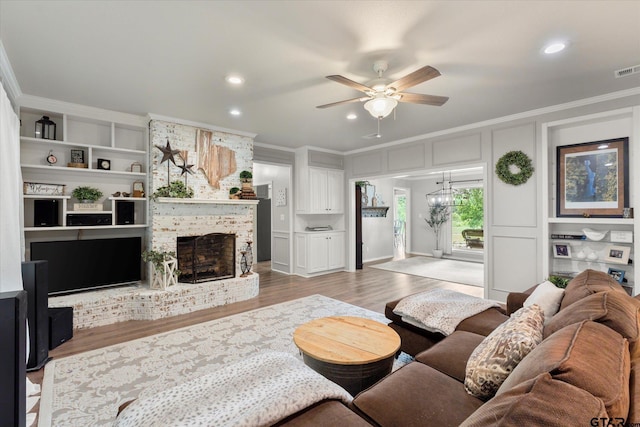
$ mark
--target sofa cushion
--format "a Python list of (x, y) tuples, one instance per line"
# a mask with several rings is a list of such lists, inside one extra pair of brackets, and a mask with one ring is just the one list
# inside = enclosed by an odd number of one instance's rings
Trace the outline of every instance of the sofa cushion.
[(333, 400), (328, 400), (313, 405), (273, 425), (273, 426), (300, 427), (314, 426), (315, 427), (332, 427), (338, 425), (352, 427), (370, 427), (370, 424), (346, 407), (343, 403)]
[(630, 403), (629, 414), (627, 420), (627, 425), (631, 426), (634, 425), (640, 425), (640, 359), (631, 359), (630, 382)]
[(464, 383), (467, 361), (474, 350), (486, 337), (471, 332), (461, 331), (456, 331), (443, 340), (427, 350), (420, 353), (415, 356), (415, 360), (432, 367)]
[(586, 391), (565, 382), (553, 379), (549, 373), (544, 373), (509, 390), (490, 400), (463, 422), (461, 426), (467, 427), (496, 426), (500, 427), (541, 426), (590, 426), (592, 418), (609, 418), (603, 402)]
[(640, 336), (640, 301), (620, 292), (608, 291), (590, 295), (572, 304), (557, 314), (550, 323), (545, 326), (544, 333), (545, 338), (568, 325), (586, 320), (591, 320), (605, 325), (614, 330), (629, 340), (632, 357), (638, 352), (638, 340)]
[(442, 427), (451, 426), (457, 426), (482, 405), (483, 401), (467, 394), (461, 382), (428, 366), (417, 362), (412, 362), (389, 375), (373, 386), (357, 395), (350, 405), (355, 411), (362, 414), (373, 423), (382, 427), (392, 426), (415, 427), (421, 427), (431, 425)]
[(548, 372), (553, 378), (581, 388), (604, 401), (609, 416), (626, 418), (629, 410), (629, 384), (630, 362), (627, 340), (613, 330), (601, 324), (589, 321), (569, 325), (546, 339), (525, 357), (504, 382), (495, 395), (498, 396), (514, 387), (539, 375)]
[(510, 317), (506, 315), (504, 310), (500, 308), (490, 308), (480, 313), (470, 317), (460, 322), (455, 330), (471, 332), (485, 336), (489, 335), (495, 328), (506, 321)]
[(558, 312), (564, 293), (564, 289), (559, 288), (549, 281), (545, 281), (540, 284), (524, 302), (522, 306), (527, 307), (536, 304), (541, 307), (544, 313), (544, 323), (548, 324), (552, 317)]
[(492, 397), (505, 379), (523, 358), (536, 346), (542, 341), (542, 334), (544, 315), (540, 306), (533, 305), (518, 310), (505, 322), (499, 326), (480, 343), (472, 353), (467, 362), (464, 382), (465, 388), (470, 394), (482, 399), (488, 399)]
[(561, 302), (560, 309), (561, 310), (581, 299), (594, 293), (608, 291), (614, 291), (626, 293), (623, 287), (606, 273), (589, 269), (587, 269), (573, 278), (567, 285), (564, 296)]

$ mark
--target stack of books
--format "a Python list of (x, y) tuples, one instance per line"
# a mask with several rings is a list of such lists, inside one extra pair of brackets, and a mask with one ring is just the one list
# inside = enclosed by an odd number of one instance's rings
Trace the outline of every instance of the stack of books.
[(572, 240), (586, 240), (586, 236), (585, 235), (577, 234), (551, 234), (551, 239)]
[(240, 193), (240, 199), (257, 199), (257, 197), (252, 187), (250, 187), (242, 186)]

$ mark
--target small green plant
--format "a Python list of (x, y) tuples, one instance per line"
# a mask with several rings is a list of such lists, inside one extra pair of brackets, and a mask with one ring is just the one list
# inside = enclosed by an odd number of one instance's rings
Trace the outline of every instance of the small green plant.
[[(144, 262), (149, 262), (153, 265), (155, 270), (160, 273), (164, 273), (164, 267), (163, 262), (170, 260), (176, 256), (175, 252), (164, 252), (151, 250), (147, 250), (142, 252), (142, 258)], [(175, 272), (177, 278), (182, 272), (176, 269)]]
[(87, 201), (94, 202), (101, 198), (103, 194), (99, 189), (87, 186), (82, 186), (74, 189), (72, 193), (73, 197), (81, 201)]
[(240, 173), (239, 177), (242, 179), (252, 179), (252, 173), (249, 171), (245, 170), (241, 172)]
[(188, 187), (181, 181), (173, 181), (168, 185), (160, 187), (153, 193), (152, 197), (154, 200), (160, 197), (183, 198), (193, 198), (194, 192), (192, 188)]
[(236, 187), (232, 187), (229, 192), (229, 194), (233, 195), (234, 194), (238, 193), (240, 190), (240, 188)]
[(549, 276), (547, 280), (554, 284), (556, 287), (564, 289), (567, 285), (569, 283), (570, 279), (568, 278), (552, 275), (550, 276)]
[(360, 187), (363, 188), (370, 185), (369, 181), (357, 181), (356, 180), (355, 185)]

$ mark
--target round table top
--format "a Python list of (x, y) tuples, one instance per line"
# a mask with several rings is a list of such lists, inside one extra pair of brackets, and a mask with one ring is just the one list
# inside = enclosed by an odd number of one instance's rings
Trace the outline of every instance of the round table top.
[(371, 363), (394, 356), (400, 347), (400, 337), (395, 331), (385, 324), (365, 318), (346, 316), (332, 316), (313, 320), (298, 327), (293, 334), (294, 343), (305, 354), (317, 360), (337, 364), (350, 365)]

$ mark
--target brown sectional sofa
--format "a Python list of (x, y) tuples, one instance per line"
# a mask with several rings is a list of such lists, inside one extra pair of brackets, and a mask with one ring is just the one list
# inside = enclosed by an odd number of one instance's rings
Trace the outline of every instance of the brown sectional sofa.
[(533, 290), (511, 294), (504, 309), (491, 309), (463, 321), (454, 333), (446, 337), (421, 330), (405, 323), (392, 312), (397, 301), (387, 304), (387, 315), (392, 321), (391, 325), (403, 338), (402, 349), (415, 356), (415, 360), (357, 395), (348, 408), (338, 402), (323, 402), (283, 421), (278, 425), (333, 425), (337, 419), (340, 425), (409, 426), (504, 426), (537, 425), (551, 426), (582, 425), (588, 426), (627, 425), (640, 422), (640, 384), (638, 374), (640, 367), (640, 301), (629, 296), (619, 284), (604, 273), (587, 269), (571, 281), (567, 287), (558, 312), (544, 328), (542, 342), (521, 360), (492, 398), (486, 401), (468, 394), (464, 387), (467, 360), (473, 351), (493, 329), (508, 319), (508, 315), (519, 308)]

